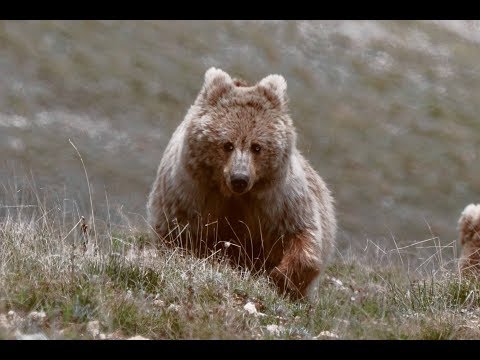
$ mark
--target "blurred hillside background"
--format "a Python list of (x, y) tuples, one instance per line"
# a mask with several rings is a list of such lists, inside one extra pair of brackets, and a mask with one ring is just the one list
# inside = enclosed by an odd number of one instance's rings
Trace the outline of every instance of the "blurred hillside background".
[(461, 211), (469, 202), (480, 202), (480, 23), (474, 21), (0, 21), (0, 217), (16, 204), (28, 204), (30, 200), (23, 190), (28, 184), (67, 204), (66, 209), (89, 216), (88, 190), (82, 165), (68, 138), (73, 141), (82, 155), (91, 183), (96, 216), (116, 222), (122, 213), (141, 223), (145, 212), (145, 202), (163, 151), (173, 131), (181, 121), (202, 85), (204, 72), (211, 66), (219, 67), (233, 75), (254, 83), (272, 72), (284, 75), (288, 83), (291, 113), (299, 134), (299, 146), (333, 191), (337, 205), (339, 224), (339, 249), (355, 248), (362, 249), (371, 241), (381, 248), (390, 248), (434, 238), (446, 246), (457, 239), (456, 223)]

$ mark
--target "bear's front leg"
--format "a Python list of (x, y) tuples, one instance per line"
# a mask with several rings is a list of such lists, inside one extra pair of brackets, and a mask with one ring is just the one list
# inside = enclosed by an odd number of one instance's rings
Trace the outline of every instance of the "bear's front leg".
[(274, 283), (279, 287), (282, 292), (287, 292), (293, 299), (302, 299), (310, 295), (310, 287), (314, 281), (316, 281), (321, 271), (322, 266), (321, 259), (320, 247), (315, 239), (315, 233), (312, 231), (306, 231), (289, 237), (285, 243), (286, 247), (283, 251), (283, 255), (277, 266), (270, 272), (270, 276)]

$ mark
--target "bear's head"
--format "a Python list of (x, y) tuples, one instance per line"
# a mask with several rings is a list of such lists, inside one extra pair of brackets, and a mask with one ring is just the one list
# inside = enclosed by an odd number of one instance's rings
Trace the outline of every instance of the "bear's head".
[(463, 245), (474, 242), (480, 251), (480, 204), (476, 205), (474, 204), (470, 204), (465, 207), (458, 222), (458, 226), (460, 233), (460, 244)]
[(288, 113), (286, 92), (287, 86), (285, 79), (279, 75), (269, 75), (253, 86), (248, 86), (242, 81), (233, 79), (224, 71), (211, 67), (206, 73), (203, 86), (194, 104), (187, 113), (186, 145), (184, 149), (187, 170), (198, 180), (213, 187), (217, 187), (225, 196), (240, 195), (250, 192), (259, 192), (281, 181), (285, 176), (292, 150), (295, 146), (296, 136), (292, 121)]

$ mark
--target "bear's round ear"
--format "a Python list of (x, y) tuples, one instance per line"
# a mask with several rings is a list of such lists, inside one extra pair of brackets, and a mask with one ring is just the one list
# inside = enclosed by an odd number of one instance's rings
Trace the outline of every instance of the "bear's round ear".
[(480, 225), (480, 204), (476, 205), (474, 204), (470, 204), (465, 207), (465, 208), (461, 214), (461, 216), (458, 222), (459, 223), (459, 227), (470, 225), (471, 226), (476, 226)]
[(202, 100), (211, 105), (215, 104), (224, 94), (234, 87), (234, 83), (232, 79), (229, 74), (220, 69), (214, 68), (216, 67), (211, 67), (206, 71), (204, 79), (204, 83), (201, 91), (199, 95), (199, 99)]
[(224, 83), (232, 83), (233, 85), (233, 81), (229, 74), (228, 74), (223, 70), (212, 67), (206, 71), (205, 76), (204, 85), (207, 86), (211, 86), (217, 83), (223, 82)]
[(479, 234), (480, 224), (480, 204), (469, 204), (463, 211), (458, 222), (458, 229), (460, 232), (460, 241), (461, 245), (465, 245), (465, 243), (471, 241), (472, 238), (478, 238)]
[(258, 85), (263, 87), (273, 93), (280, 101), (282, 105), (286, 105), (288, 101), (287, 94), (287, 85), (286, 81), (283, 76), (277, 74), (273, 74), (266, 77), (259, 82)]

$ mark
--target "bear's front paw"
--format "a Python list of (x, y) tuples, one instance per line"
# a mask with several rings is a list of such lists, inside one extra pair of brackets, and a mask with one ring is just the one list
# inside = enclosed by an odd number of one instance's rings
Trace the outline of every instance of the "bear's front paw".
[(289, 295), (293, 300), (297, 300), (304, 299), (305, 295), (304, 291), (306, 286), (305, 281), (299, 281), (295, 282), (292, 276), (288, 276), (286, 272), (281, 270), (279, 267), (275, 267), (270, 273), (269, 275), (274, 284), (277, 286), (280, 292)]

